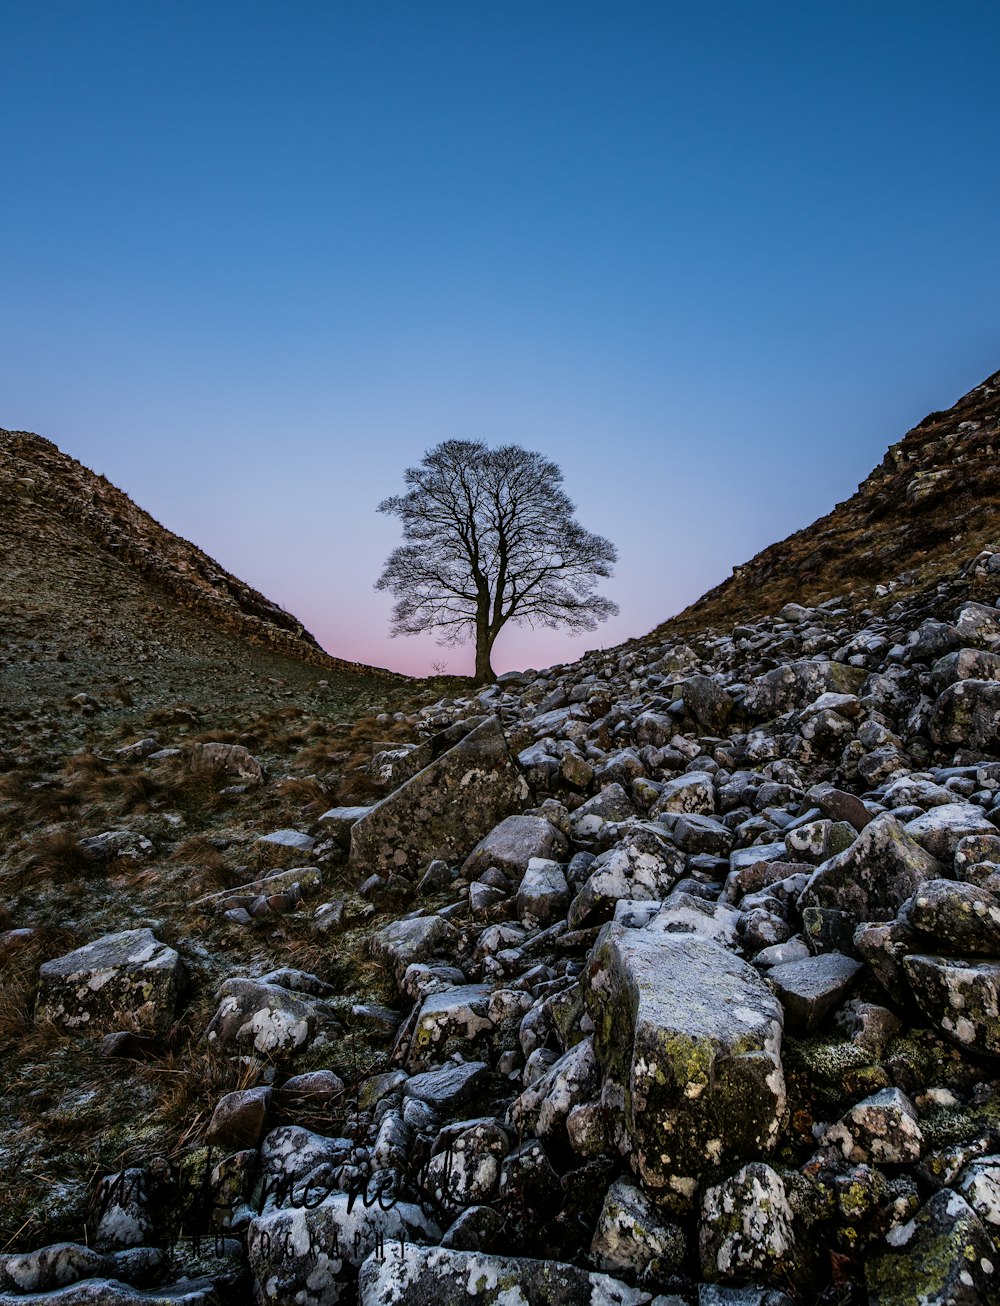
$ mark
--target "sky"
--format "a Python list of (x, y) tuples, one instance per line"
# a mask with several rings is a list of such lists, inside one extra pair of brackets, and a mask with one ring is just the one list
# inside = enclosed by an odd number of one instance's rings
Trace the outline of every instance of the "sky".
[(298, 616), (335, 655), (416, 674), (472, 671), (472, 649), (438, 648), (432, 635), (389, 639), (390, 596), (372, 589), (400, 526), (374, 509), (430, 447), (452, 437), (524, 445), (558, 462), (582, 524), (617, 543), (620, 563), (602, 589), (622, 612), (590, 635), (507, 627), (495, 645), (494, 668), (541, 667), (648, 632), (765, 546), (812, 521), (851, 494), (890, 445), (929, 411), (946, 407), (1000, 365), (1000, 96), (996, 77), (1000, 8), (994, 2), (864, 2), (497, 0), (142, 0), (0, 0), (0, 426), (37, 431), (127, 491), (145, 510)]

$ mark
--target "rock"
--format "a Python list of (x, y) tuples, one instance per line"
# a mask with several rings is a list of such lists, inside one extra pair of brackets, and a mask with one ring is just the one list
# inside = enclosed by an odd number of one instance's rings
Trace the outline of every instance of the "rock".
[(10, 1301), (7, 1293), (15, 1294), (15, 1300), (24, 1300), (20, 1294), (52, 1291), (83, 1280), (106, 1277), (141, 1284), (160, 1279), (166, 1265), (165, 1255), (156, 1248), (129, 1249), (110, 1253), (102, 1253), (90, 1247), (68, 1242), (61, 1242), (29, 1252), (0, 1254), (0, 1301)]
[(702, 1274), (708, 1280), (743, 1279), (761, 1274), (797, 1282), (802, 1278), (798, 1264), (801, 1254), (794, 1226), (794, 1217), (782, 1177), (764, 1162), (753, 1162), (719, 1184), (706, 1189), (702, 1198), (699, 1232), (699, 1246)]
[(849, 695), (858, 693), (866, 677), (864, 670), (836, 662), (803, 660), (790, 662), (769, 671), (753, 680), (747, 689), (744, 698), (745, 711), (761, 719), (770, 719), (783, 713), (803, 707), (812, 702), (820, 695), (828, 692)]
[(340, 1185), (341, 1171), (352, 1155), (353, 1145), (350, 1139), (329, 1137), (296, 1125), (284, 1125), (270, 1131), (266, 1136), (260, 1149), (261, 1191), (257, 1205), (262, 1210), (265, 1203), (270, 1206), (301, 1206), (316, 1202)]
[(591, 1039), (587, 1038), (572, 1047), (514, 1101), (509, 1110), (509, 1123), (521, 1137), (536, 1137), (544, 1139), (563, 1136), (566, 1119), (571, 1110), (593, 1098), (600, 1088), (600, 1075)]
[(613, 915), (616, 905), (621, 899), (663, 901), (683, 869), (682, 855), (662, 834), (648, 827), (631, 832), (623, 841), (596, 858), (582, 887), (570, 906), (567, 919), (570, 929), (578, 929), (585, 925), (606, 921)]
[(1000, 680), (1000, 654), (971, 648), (965, 648), (947, 655), (934, 664), (931, 674), (938, 688), (942, 690), (948, 686), (962, 680)]
[(234, 977), (223, 982), (219, 990), (219, 1005), (206, 1031), (208, 1040), (245, 1052), (253, 1051), (264, 1054), (287, 1054), (309, 1046), (319, 1047), (329, 1043), (340, 1031), (334, 1008), (325, 1000), (308, 994), (296, 993), (280, 985), (246, 977)]
[(468, 1044), (478, 1042), (494, 1028), (488, 1014), (491, 994), (490, 986), (477, 983), (449, 987), (424, 997), (417, 1016), (409, 1051), (408, 1066), (412, 1069), (422, 1068), (430, 1061), (439, 1060), (451, 1041), (458, 1041), (460, 1051)]
[(340, 847), (347, 847), (350, 841), (351, 831), (356, 822), (366, 816), (372, 809), (371, 804), (362, 806), (340, 806), (329, 809), (318, 818), (325, 834), (332, 838)]
[(583, 803), (573, 811), (570, 820), (570, 835), (575, 843), (592, 844), (598, 839), (604, 826), (609, 823), (620, 823), (636, 815), (635, 807), (620, 783), (613, 783), (606, 786), (597, 794)]
[(373, 954), (384, 958), (391, 968), (399, 985), (409, 966), (415, 963), (425, 962), (436, 956), (448, 955), (454, 951), (457, 938), (456, 930), (437, 915), (392, 921), (372, 936), (370, 947)]
[(1000, 1155), (989, 1155), (973, 1160), (961, 1170), (954, 1187), (968, 1203), (987, 1229), (995, 1244), (1000, 1236)]
[(809, 798), (817, 803), (825, 814), (834, 820), (846, 822), (860, 832), (871, 822), (872, 815), (861, 799), (854, 795), (839, 789), (828, 783), (817, 785), (809, 790)]
[(708, 853), (719, 857), (728, 858), (733, 845), (734, 837), (731, 831), (724, 825), (712, 817), (701, 814), (690, 813), (681, 815), (674, 825), (672, 832), (675, 844), (688, 854)]
[(1000, 1055), (1000, 962), (963, 960), (929, 955), (914, 954), (904, 959), (903, 966), (918, 1005), (928, 1019), (950, 1040), (959, 1046), (994, 1056)]
[(695, 934), (730, 948), (736, 948), (737, 927), (741, 919), (741, 912), (722, 903), (704, 899), (677, 889), (672, 891), (651, 915), (645, 928), (648, 933), (678, 935)]
[(307, 854), (313, 851), (316, 840), (304, 832), (286, 828), (275, 831), (260, 837), (257, 842), (270, 846)]
[(611, 924), (600, 935), (584, 978), (587, 1007), (595, 1026), (594, 1046), (605, 1074), (604, 1105), (622, 1113), (632, 1167), (650, 1190), (671, 1188), (687, 1196), (701, 1172), (726, 1160), (743, 1160), (769, 1150), (777, 1139), (785, 1098), (780, 1049), (783, 1016), (780, 1005), (753, 968), (717, 944), (694, 935), (655, 934)]
[(590, 1247), (590, 1255), (597, 1268), (612, 1273), (640, 1274), (654, 1261), (660, 1273), (672, 1273), (680, 1268), (686, 1250), (684, 1233), (680, 1227), (666, 1222), (641, 1190), (623, 1179), (612, 1184), (606, 1195)]
[(403, 1086), (404, 1096), (418, 1098), (437, 1111), (447, 1113), (469, 1101), (487, 1082), (489, 1071), (485, 1062), (450, 1063), (437, 1069), (412, 1076)]
[(331, 1070), (318, 1070), (292, 1076), (285, 1080), (279, 1091), (283, 1099), (287, 1100), (314, 1103), (319, 1106), (331, 1103), (341, 1097), (345, 1090), (344, 1081)]
[(982, 1223), (961, 1195), (944, 1188), (933, 1195), (909, 1224), (892, 1233), (890, 1240), (896, 1251), (866, 1260), (865, 1272), (871, 1306), (912, 1306), (916, 1303), (926, 1303), (930, 1306), (978, 1306), (996, 1300), (995, 1250)]
[(40, 966), (36, 1020), (47, 1020), (71, 1028), (96, 1028), (122, 1022), (123, 1018), (140, 1029), (163, 1032), (173, 1023), (186, 974), (178, 952), (157, 940), (150, 929), (144, 928), (107, 935)]
[(80, 840), (78, 845), (81, 851), (92, 860), (104, 864), (120, 858), (138, 860), (150, 856), (153, 851), (153, 845), (149, 839), (137, 833), (129, 831), (111, 831)]
[(440, 1136), (435, 1145), (435, 1153), (427, 1169), (427, 1186), (436, 1200), (442, 1203), (447, 1211), (458, 1213), (464, 1208), (490, 1202), (497, 1196), (502, 1162), (511, 1149), (511, 1141), (504, 1130), (493, 1120), (473, 1122), (444, 1141)]
[(703, 771), (694, 771), (667, 781), (650, 811), (651, 816), (658, 816), (668, 812), (695, 814), (712, 816), (716, 809), (714, 777)]
[(259, 1087), (227, 1093), (217, 1103), (205, 1135), (206, 1142), (214, 1142), (233, 1149), (257, 1148), (263, 1136), (272, 1094), (270, 1087)]
[(994, 754), (1000, 753), (1000, 682), (968, 679), (952, 684), (937, 698), (929, 725), (930, 734), (934, 742), (940, 746), (954, 745)]
[(729, 720), (733, 705), (732, 699), (725, 689), (712, 676), (694, 675), (681, 681), (678, 686), (686, 707), (708, 734), (717, 735), (723, 732)]
[(860, 963), (839, 953), (829, 952), (801, 960), (788, 962), (774, 966), (768, 971), (768, 980), (780, 998), (784, 1009), (786, 1026), (790, 1031), (810, 1033), (817, 1028), (825, 1016), (845, 998), (858, 979), (863, 968)]
[(155, 1229), (150, 1207), (150, 1189), (146, 1170), (136, 1167), (131, 1167), (112, 1175), (105, 1176), (99, 1185), (97, 1199), (97, 1220), (94, 1241), (99, 1251), (106, 1251), (137, 1247), (150, 1241)]
[(386, 1210), (378, 1201), (367, 1208), (360, 1201), (353, 1203), (347, 1193), (333, 1193), (312, 1206), (265, 1211), (250, 1222), (247, 1232), (247, 1253), (254, 1278), (255, 1302), (282, 1306), (294, 1302), (298, 1306), (332, 1306), (351, 1290), (358, 1268), (375, 1247), (377, 1237), (383, 1239), (389, 1255), (395, 1256), (403, 1240), (415, 1238), (437, 1241), (441, 1230), (414, 1204), (399, 1201)]
[(176, 1282), (149, 1289), (137, 1288), (114, 1279), (90, 1278), (60, 1289), (56, 1292), (0, 1297), (1, 1306), (221, 1306), (221, 1300), (212, 1278), (202, 1276), (195, 1278), (185, 1277)]
[(994, 649), (1000, 642), (1000, 613), (997, 608), (974, 602), (966, 602), (957, 612), (954, 625), (964, 639), (971, 645), (986, 649)]
[(919, 947), (919, 936), (908, 926), (897, 919), (884, 923), (864, 923), (857, 928), (854, 937), (854, 949), (867, 963), (875, 977), (889, 996), (897, 1003), (905, 1003), (909, 998), (909, 985), (903, 969), (904, 958)]
[(244, 745), (216, 742), (194, 744), (189, 757), (189, 767), (193, 773), (210, 773), (227, 772), (252, 785), (264, 783), (265, 775), (260, 763)]
[(531, 860), (537, 858), (559, 861), (564, 859), (568, 852), (568, 844), (564, 834), (543, 817), (514, 815), (507, 817), (491, 830), (477, 845), (462, 864), (461, 873), (466, 879), (475, 880), (489, 867), (496, 867), (516, 881), (523, 876)]
[(950, 865), (953, 860), (957, 846), (962, 839), (971, 835), (997, 835), (997, 828), (976, 805), (961, 803), (949, 803), (933, 807), (921, 816), (906, 823), (904, 827), (907, 834), (941, 862)]
[(799, 898), (800, 909), (806, 906), (828, 907), (850, 913), (858, 922), (888, 920), (895, 916), (902, 905), (924, 881), (940, 876), (941, 864), (916, 843), (892, 816), (882, 815), (870, 822), (849, 848), (818, 867)]
[(518, 918), (527, 928), (542, 928), (565, 917), (570, 901), (570, 891), (564, 874), (557, 862), (533, 856), (529, 861), (515, 899)]
[(939, 879), (926, 881), (919, 890), (901, 909), (899, 919), (916, 932), (930, 938), (942, 952), (1000, 957), (1000, 906), (993, 895), (974, 885), (959, 881)]
[(361, 1268), (359, 1306), (585, 1306), (640, 1306), (649, 1300), (649, 1294), (597, 1273), (559, 1262), (422, 1247), (410, 1243), (387, 1250), (384, 1260), (370, 1255)]
[(846, 1160), (857, 1163), (870, 1161), (878, 1164), (901, 1165), (919, 1160), (923, 1149), (923, 1137), (913, 1105), (899, 1088), (887, 1088), (859, 1102), (835, 1125), (827, 1129), (823, 1142), (840, 1148)]

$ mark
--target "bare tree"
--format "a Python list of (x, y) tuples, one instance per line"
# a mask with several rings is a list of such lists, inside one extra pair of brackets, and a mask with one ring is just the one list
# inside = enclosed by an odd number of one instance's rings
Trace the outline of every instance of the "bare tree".
[(540, 454), (512, 445), (490, 450), (483, 442), (448, 440), (430, 450), (418, 466), (405, 469), (406, 493), (385, 499), (377, 510), (400, 517), (405, 541), (389, 555), (375, 588), (390, 590), (397, 598), (392, 617), (392, 635), (440, 630), (439, 644), (458, 644), (475, 635), (475, 682), (493, 681), (490, 650), (506, 622), (588, 631), (618, 611), (617, 604), (595, 593), (597, 579), (610, 576), (618, 553), (609, 540), (586, 531), (574, 519), (574, 505), (560, 488), (563, 477), (558, 466)]

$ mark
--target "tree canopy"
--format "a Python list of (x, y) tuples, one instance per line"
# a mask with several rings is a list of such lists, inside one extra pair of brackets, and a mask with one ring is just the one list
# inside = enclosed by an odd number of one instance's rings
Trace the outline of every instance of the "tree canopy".
[(574, 518), (575, 507), (561, 488), (563, 477), (560, 467), (540, 454), (511, 444), (492, 450), (479, 441), (447, 440), (428, 451), (419, 465), (405, 470), (406, 493), (384, 499), (377, 510), (401, 518), (404, 542), (390, 554), (375, 587), (396, 595), (392, 618), (392, 635), (438, 630), (440, 644), (458, 644), (475, 637), (477, 683), (494, 679), (490, 654), (498, 634), (508, 622), (588, 631), (619, 610), (614, 602), (596, 593), (597, 580), (610, 576), (618, 554), (612, 542), (583, 528)]

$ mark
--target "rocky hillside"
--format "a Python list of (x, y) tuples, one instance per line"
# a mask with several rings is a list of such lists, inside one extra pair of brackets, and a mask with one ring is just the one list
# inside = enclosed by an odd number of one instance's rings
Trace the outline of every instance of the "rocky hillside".
[(26, 737), (0, 789), (0, 886), (9, 917), (0, 923), (0, 1164), (8, 1192), (0, 1210), (0, 1306), (173, 1303), (201, 1306), (575, 1306), (973, 1306), (1000, 1300), (1000, 550), (968, 525), (962, 554), (933, 553), (930, 577), (900, 584), (892, 561), (878, 607), (803, 590), (769, 612), (701, 625), (433, 701), (404, 700), (352, 726), (323, 719), (310, 695), (261, 715), (249, 704), (227, 729), (203, 730), (183, 712), (90, 717), (88, 743), (58, 754)]
[[(81, 560), (99, 551), (151, 585), (168, 603), (170, 612), (187, 611), (206, 618), (218, 631), (278, 653), (330, 669), (349, 671), (370, 670), (327, 655), (298, 620), (227, 571), (198, 548), (165, 529), (104, 477), (96, 475), (48, 440), (32, 433), (0, 430), (0, 503), (2, 507), (5, 556), (13, 557), (69, 527), (75, 538), (65, 543), (64, 567), (80, 569)], [(37, 588), (56, 584), (59, 573), (36, 565), (32, 579)], [(72, 608), (74, 576), (67, 574), (67, 591), (59, 597)]]
[(767, 548), (745, 564), (735, 567), (731, 577), (656, 631), (653, 636), (739, 622), (773, 612), (789, 601), (816, 603), (835, 595), (864, 602), (891, 592), (895, 597), (919, 592), (938, 579), (953, 574), (960, 560), (1000, 536), (1000, 372), (993, 374), (946, 411), (932, 413), (892, 447), (854, 495), (807, 528)]

